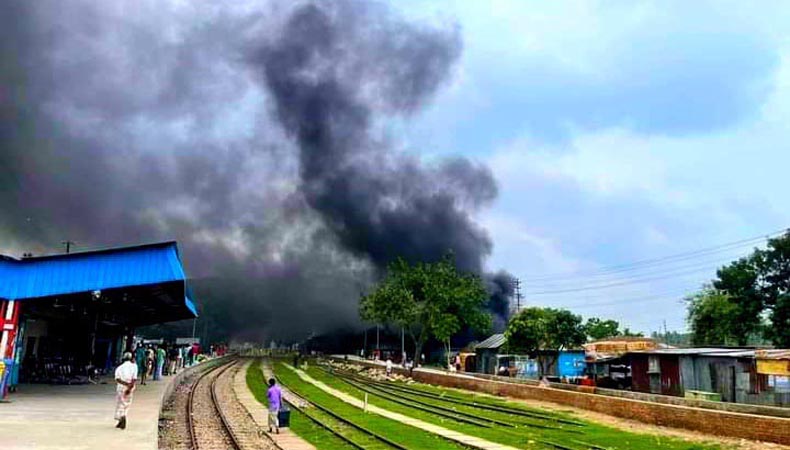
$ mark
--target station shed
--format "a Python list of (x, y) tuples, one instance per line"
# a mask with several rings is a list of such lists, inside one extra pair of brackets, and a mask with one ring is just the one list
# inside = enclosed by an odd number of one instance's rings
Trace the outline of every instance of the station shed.
[(19, 382), (82, 383), (91, 375), (111, 369), (118, 361), (122, 352), (131, 348), (135, 328), (143, 326), (197, 317), (197, 310), (192, 300), (176, 241), (39, 257), (15, 258), (0, 255), (0, 312), (2, 331), (0, 342), (0, 356), (3, 362), (1, 381), (5, 380), (5, 390)]

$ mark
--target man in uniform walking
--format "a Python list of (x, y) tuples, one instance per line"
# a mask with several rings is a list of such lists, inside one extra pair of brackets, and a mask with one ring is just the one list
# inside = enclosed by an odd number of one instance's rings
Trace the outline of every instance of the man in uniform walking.
[(116, 391), (116, 401), (115, 418), (118, 422), (115, 428), (125, 429), (127, 422), (127, 414), (132, 401), (134, 389), (135, 389), (138, 372), (137, 366), (133, 361), (133, 356), (129, 351), (123, 354), (123, 363), (117, 367), (115, 371)]

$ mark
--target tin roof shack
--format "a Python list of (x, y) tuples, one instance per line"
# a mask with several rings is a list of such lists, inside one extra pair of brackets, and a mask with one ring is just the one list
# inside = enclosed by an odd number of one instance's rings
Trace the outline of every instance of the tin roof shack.
[(545, 375), (559, 380), (561, 377), (572, 378), (580, 377), (584, 372), (585, 367), (583, 350), (540, 350), (537, 355), (522, 355), (506, 354), (506, 340), (503, 334), (495, 334), (475, 346), (477, 373), (497, 374), (498, 368), (502, 365), (509, 368), (512, 376), (535, 379), (539, 378), (539, 364), (543, 363), (546, 370)]
[(755, 353), (757, 378), (761, 382), (760, 386), (763, 390), (761, 400), (766, 401), (763, 404), (782, 406), (790, 406), (790, 350), (757, 350)]
[(498, 366), (497, 360), (497, 356), (500, 352), (500, 349), (507, 343), (504, 334), (499, 334), (495, 334), (486, 339), (475, 346), (476, 360), (476, 371), (479, 373), (492, 374), (496, 374)]
[[(729, 402), (768, 405), (780, 405), (787, 404), (788, 398), (782, 376), (778, 374), (779, 386), (769, 384), (769, 375), (758, 370), (770, 371), (775, 368), (774, 363), (758, 364), (757, 351), (749, 348), (705, 348), (661, 349), (645, 352), (637, 352), (629, 354), (633, 376), (633, 390), (643, 392), (677, 396), (698, 397)], [(770, 356), (777, 357), (780, 353), (763, 353), (765, 362)]]
[(654, 339), (642, 337), (629, 337), (621, 336), (595, 341), (584, 345), (585, 357), (588, 375), (592, 376), (597, 386), (621, 389), (628, 388), (631, 383), (631, 372), (630, 361), (625, 355), (630, 352), (651, 350), (657, 348), (659, 344)]

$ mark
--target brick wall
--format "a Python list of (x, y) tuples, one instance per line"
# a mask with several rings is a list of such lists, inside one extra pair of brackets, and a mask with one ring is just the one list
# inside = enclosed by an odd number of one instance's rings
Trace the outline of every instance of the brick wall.
[[(697, 408), (677, 405), (655, 403), (632, 399), (605, 396), (596, 394), (542, 387), (524, 384), (481, 379), (469, 376), (447, 374), (435, 371), (415, 370), (412, 375), (415, 380), (432, 384), (470, 390), (508, 397), (545, 401), (598, 412), (610, 415), (639, 421), (650, 424), (688, 429), (709, 434), (772, 442), (790, 445), (790, 419)], [(404, 373), (404, 369), (396, 368), (399, 372)]]

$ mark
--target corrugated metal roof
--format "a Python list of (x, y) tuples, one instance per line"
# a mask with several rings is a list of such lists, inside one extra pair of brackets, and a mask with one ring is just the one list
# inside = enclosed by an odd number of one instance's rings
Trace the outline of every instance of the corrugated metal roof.
[(755, 353), (755, 349), (735, 348), (701, 347), (699, 348), (666, 348), (635, 352), (628, 352), (631, 353), (638, 353), (658, 355), (695, 355), (721, 357), (745, 357), (747, 358), (754, 357)]
[(506, 343), (506, 339), (504, 334), (494, 334), (480, 343), (475, 346), (475, 349), (496, 349), (502, 347)]
[[(180, 281), (186, 283), (186, 278), (175, 241), (147, 245), (22, 259), (0, 258), (0, 298), (19, 300), (57, 295), (61, 295), (132, 286), (138, 286)], [(187, 291), (185, 291), (185, 304), (194, 314), (197, 310)]]
[(785, 359), (790, 359), (790, 349), (761, 349), (756, 351), (756, 357), (759, 359), (772, 359), (776, 360)]

